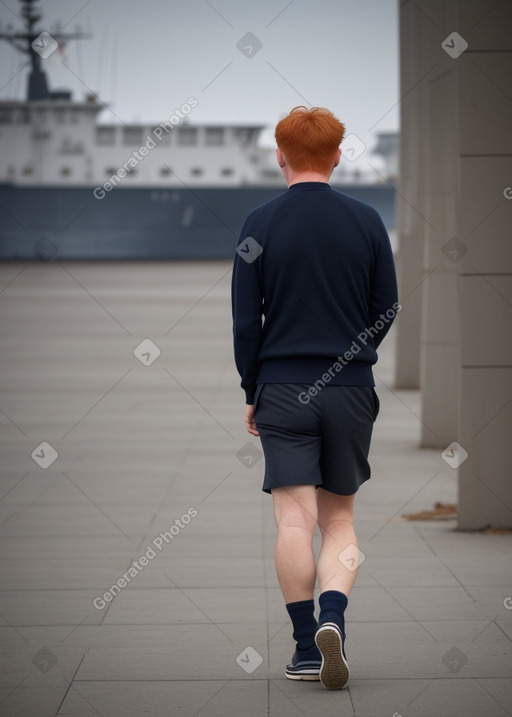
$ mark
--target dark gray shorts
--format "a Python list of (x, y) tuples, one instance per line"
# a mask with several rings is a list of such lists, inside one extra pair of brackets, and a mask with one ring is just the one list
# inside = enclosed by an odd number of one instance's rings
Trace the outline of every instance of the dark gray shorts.
[(370, 469), (368, 457), (373, 426), (379, 410), (379, 400), (373, 386), (326, 386), (314, 395), (310, 385), (268, 383), (258, 385), (255, 400), (255, 421), (259, 432), (265, 459), (265, 474), (262, 490), (269, 493), (276, 487), (313, 484), (340, 495), (350, 495), (358, 491), (361, 484), (370, 478)]

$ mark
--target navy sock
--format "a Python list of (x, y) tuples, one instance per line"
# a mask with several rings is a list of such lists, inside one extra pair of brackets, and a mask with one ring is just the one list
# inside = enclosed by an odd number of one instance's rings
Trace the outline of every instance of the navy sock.
[(314, 638), (317, 627), (317, 621), (314, 616), (314, 599), (285, 604), (293, 625), (293, 636), (297, 643), (297, 649), (302, 651), (309, 650), (315, 646)]
[(348, 603), (348, 599), (346, 595), (341, 592), (333, 590), (322, 592), (319, 597), (320, 610), (319, 625), (328, 622), (335, 622), (339, 627), (345, 635), (345, 629), (344, 612)]

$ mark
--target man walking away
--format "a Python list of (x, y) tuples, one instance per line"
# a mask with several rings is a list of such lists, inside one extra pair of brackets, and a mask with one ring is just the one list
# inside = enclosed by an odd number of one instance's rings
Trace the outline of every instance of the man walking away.
[[(399, 309), (394, 262), (386, 230), (377, 212), (370, 206), (333, 189), (327, 182), (340, 160), (344, 126), (328, 109), (297, 107), (276, 125), (277, 160), (289, 189), (253, 211), (243, 224), (234, 260), (232, 286), (235, 360), (246, 397), (245, 425), (250, 434), (260, 436), (265, 458), (264, 491), (272, 495), (277, 534), (275, 557), (278, 579), (292, 624), (296, 649), (285, 673), (289, 679), (320, 680), (327, 689), (344, 688), (350, 676), (345, 650), (345, 608), (358, 571), (359, 551), (353, 524), (354, 500), (360, 485), (371, 477), (368, 456), (373, 425), (379, 410), (372, 369), (377, 360), (377, 350)], [(311, 541), (318, 524), (323, 542), (316, 565)], [(314, 618), (314, 590), (317, 578), (319, 586), (319, 619)]]

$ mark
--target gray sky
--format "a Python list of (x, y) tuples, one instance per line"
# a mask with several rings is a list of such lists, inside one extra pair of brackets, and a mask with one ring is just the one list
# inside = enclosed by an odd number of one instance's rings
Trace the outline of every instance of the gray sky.
[[(79, 26), (95, 36), (91, 39), (70, 42), (64, 56), (72, 71), (64, 67), (58, 52), (45, 61), (52, 89), (65, 86), (73, 90), (75, 98), (83, 98), (89, 87), (110, 103), (115, 114), (104, 112), (100, 121), (162, 121), (192, 95), (199, 103), (189, 116), (189, 122), (251, 122), (272, 125), (295, 105), (322, 105), (330, 108), (347, 126), (347, 133), (354, 133), (371, 148), (377, 132), (398, 129), (398, 53), (397, 0), (260, 0), (251, 3), (244, 0), (85, 0), (40, 0), (39, 5), (45, 17), (39, 28), (51, 32), (58, 19), (68, 32)], [(0, 99), (21, 98), (25, 90), (26, 71), (11, 80), (23, 63), (24, 57), (2, 42), (0, 48)], [(0, 15), (1, 27), (21, 28), (18, 0), (1, 0)], [(248, 31), (254, 34), (263, 46), (250, 57), (245, 56), (235, 45)], [(266, 144), (272, 141), (272, 131), (266, 133)]]

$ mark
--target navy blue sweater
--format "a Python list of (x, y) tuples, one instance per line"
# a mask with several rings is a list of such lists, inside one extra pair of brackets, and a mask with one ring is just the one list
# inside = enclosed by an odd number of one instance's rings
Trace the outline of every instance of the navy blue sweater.
[(287, 191), (252, 211), (243, 224), (234, 260), (232, 283), (232, 299), (235, 361), (248, 404), (253, 404), (257, 383), (298, 383), (313, 384), (318, 381), (335, 385), (374, 385), (372, 366), (377, 360), (377, 348), (387, 332), (399, 308), (394, 263), (388, 235), (378, 213), (370, 206), (331, 188), (329, 184), (320, 182), (302, 182), (290, 186)]

